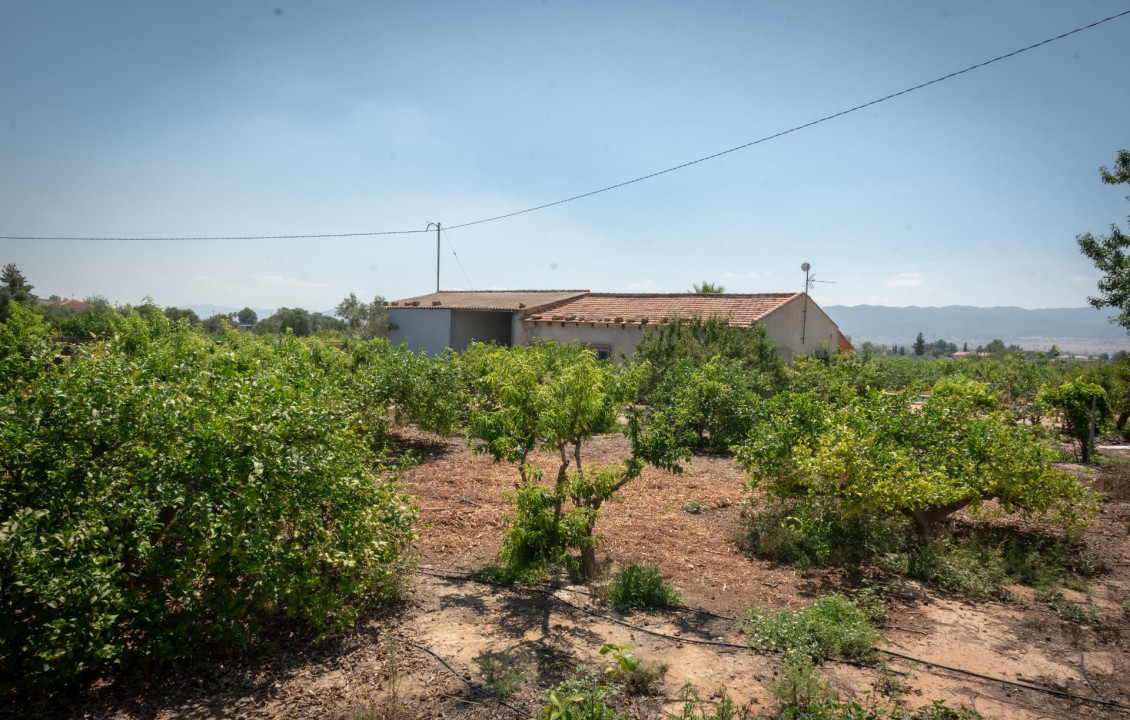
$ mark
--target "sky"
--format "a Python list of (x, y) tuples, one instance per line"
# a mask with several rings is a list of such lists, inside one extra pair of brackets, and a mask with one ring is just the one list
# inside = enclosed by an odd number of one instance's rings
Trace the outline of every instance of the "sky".
[[(458, 225), (548, 203), (632, 179), (790, 129), (1130, 9), (1128, 0), (1059, 2), (559, 2), (196, 2), (8, 0), (0, 5), (0, 236), (191, 237), (356, 233)], [(823, 305), (1079, 307), (1094, 293), (1098, 272), (1077, 250), (1075, 235), (1128, 222), (1127, 188), (1102, 185), (1097, 171), (1130, 145), (1130, 15), (1037, 49), (848, 115), (627, 187), (523, 215), (444, 232), (441, 258), (442, 289), (588, 289), (607, 292), (683, 292), (705, 279), (734, 292), (801, 291), (807, 261), (817, 279), (812, 296)], [(15, 262), (41, 295), (103, 296), (119, 302), (331, 309), (347, 293), (396, 299), (435, 290), (435, 232), (348, 238), (165, 242), (0, 240), (0, 263)]]

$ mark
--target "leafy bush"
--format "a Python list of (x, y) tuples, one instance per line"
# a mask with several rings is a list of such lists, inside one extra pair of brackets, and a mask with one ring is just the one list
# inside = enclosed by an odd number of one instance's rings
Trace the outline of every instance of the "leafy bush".
[(782, 652), (788, 657), (801, 656), (813, 660), (828, 658), (859, 659), (869, 657), (880, 637), (868, 614), (854, 601), (837, 592), (819, 597), (810, 607), (797, 612), (786, 610), (776, 612), (757, 609), (748, 610), (741, 627), (752, 635), (749, 645), (754, 649)]
[(0, 572), (0, 676), (39, 686), (72, 678), (96, 666), (185, 657), (212, 643), (244, 644), (276, 619), (295, 618), (324, 633), (350, 624), (363, 605), (402, 591), (400, 561), (413, 539), (414, 512), (393, 468), (379, 468), (348, 390), (348, 360), (340, 351), (287, 336), (267, 339), (229, 334), (220, 345), (183, 323), (170, 324), (158, 307), (146, 305), (117, 315), (107, 340), (72, 348), (70, 357), (59, 356), (45, 325), (14, 305), (14, 316), (0, 328)]
[(687, 513), (695, 515), (699, 515), (707, 509), (707, 506), (701, 502), (692, 500), (685, 503), (681, 508)]
[[(702, 366), (711, 361), (729, 367), (735, 362), (749, 380), (755, 378), (758, 385), (768, 388), (778, 388), (785, 377), (785, 365), (763, 327), (759, 325), (748, 328), (731, 326), (725, 317), (711, 316), (705, 319), (696, 317), (645, 329), (633, 355), (632, 364), (639, 369), (641, 400), (650, 403), (677, 366), (689, 367)], [(743, 386), (751, 380), (742, 381)]]
[(744, 535), (740, 541), (743, 548), (761, 558), (789, 564), (802, 568), (832, 566), (853, 568), (876, 559), (902, 545), (904, 541), (900, 526), (889, 519), (870, 512), (845, 512), (839, 504), (826, 498), (815, 498), (808, 502), (785, 501), (770, 503), (766, 509), (754, 512), (749, 516)]
[(620, 569), (601, 590), (600, 596), (620, 613), (627, 613), (634, 609), (645, 610), (676, 605), (681, 602), (680, 594), (665, 582), (657, 567), (629, 563)]

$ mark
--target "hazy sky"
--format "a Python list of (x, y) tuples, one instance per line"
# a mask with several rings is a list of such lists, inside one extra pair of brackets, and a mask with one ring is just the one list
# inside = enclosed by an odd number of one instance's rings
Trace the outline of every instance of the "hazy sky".
[[(860, 104), (1130, 8), (1126, 0), (1061, 2), (493, 2), (64, 2), (8, 0), (0, 5), (0, 236), (206, 236), (341, 233), (424, 228), (429, 221), (453, 225), (558, 200), (704, 156)], [(1074, 235), (1127, 222), (1126, 189), (1101, 185), (1097, 170), (1130, 144), (1130, 16), (871, 108), (677, 172), (577, 202), (449, 233), (467, 278), (444, 243), (442, 269), (444, 289), (585, 288), (601, 291), (682, 291), (705, 279), (745, 292), (801, 290), (805, 260), (821, 280), (813, 295), (824, 304), (1081, 306), (1093, 290), (1097, 272), (1077, 251)], [(348, 292), (397, 298), (434, 290), (435, 234), (342, 239), (140, 243), (0, 240), (0, 263), (16, 262), (41, 294), (103, 295), (120, 302), (199, 303), (328, 309)]]

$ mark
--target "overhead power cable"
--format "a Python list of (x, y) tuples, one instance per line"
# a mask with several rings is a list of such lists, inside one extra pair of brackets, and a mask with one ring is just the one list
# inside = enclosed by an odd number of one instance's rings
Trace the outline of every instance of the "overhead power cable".
[[(625, 187), (699, 164), (782, 137), (879, 104), (1013, 57), (1099, 26), (1130, 14), (1130, 9), (1046, 39), (933, 79), (855, 106), (725, 150), (632, 179), (559, 200), (512, 212), (463, 223), (451, 225), (448, 229), (458, 229), (497, 221), (561, 205)], [(218, 237), (56, 237), (34, 236), (0, 236), (0, 239), (13, 240), (127, 241), (184, 241), (336, 238), (423, 233), (427, 230), (393, 230), (372, 232), (244, 236)]]
[(474, 289), (469, 277), (464, 268), (451, 241), (447, 228), (441, 228), (441, 232), (447, 240), (449, 249), (450, 249), (458, 265), (468, 284), (468, 289), (472, 290)]

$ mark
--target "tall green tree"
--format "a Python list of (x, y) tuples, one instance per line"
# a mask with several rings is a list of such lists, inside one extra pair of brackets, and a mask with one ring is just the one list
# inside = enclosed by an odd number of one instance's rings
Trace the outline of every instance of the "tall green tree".
[(26, 278), (14, 263), (7, 263), (0, 272), (0, 322), (6, 321), (8, 314), (8, 307), (10, 302), (34, 303), (38, 299), (31, 292), (33, 286), (28, 283)]
[[(1109, 234), (1095, 236), (1090, 233), (1078, 235), (1076, 240), (1081, 252), (1093, 261), (1095, 265), (1104, 275), (1098, 282), (1099, 295), (1088, 298), (1088, 302), (1097, 309), (1108, 307), (1120, 310), (1119, 315), (1113, 320), (1130, 331), (1130, 256), (1126, 253), (1130, 245), (1130, 234), (1125, 233), (1112, 223)], [(1112, 185), (1130, 184), (1130, 151), (1124, 149), (1119, 151), (1113, 172), (1104, 166), (1100, 170), (1100, 177), (1103, 183)]]
[(923, 356), (926, 350), (926, 343), (923, 334), (919, 332), (913, 345), (913, 348), (916, 356)]
[(237, 313), (237, 318), (240, 324), (249, 325), (254, 325), (258, 319), (257, 313), (251, 307), (245, 307)]
[(344, 323), (348, 332), (353, 335), (368, 339), (387, 336), (389, 328), (388, 313), (382, 296), (376, 296), (372, 302), (366, 303), (358, 299), (355, 293), (351, 293), (335, 307), (335, 316), (341, 319)]

